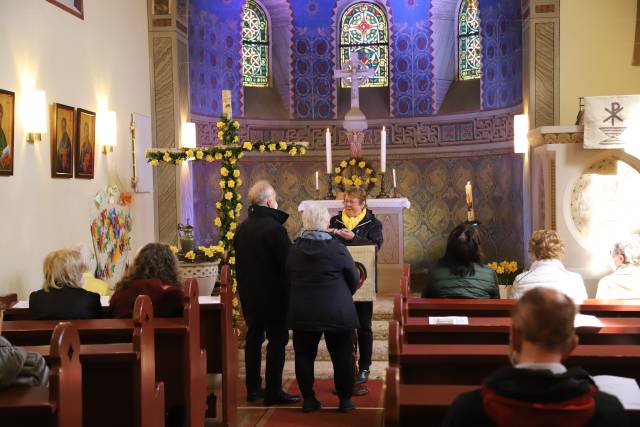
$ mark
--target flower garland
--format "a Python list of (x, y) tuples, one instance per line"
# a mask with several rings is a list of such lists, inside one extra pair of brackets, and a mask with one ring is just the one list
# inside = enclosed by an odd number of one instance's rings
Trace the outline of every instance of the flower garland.
[(338, 167), (335, 168), (335, 176), (334, 181), (338, 188), (343, 192), (350, 187), (360, 187), (369, 192), (373, 189), (378, 180), (376, 171), (367, 161), (361, 158), (352, 157), (351, 159), (341, 161)]
[[(210, 162), (221, 161), (219, 186), (222, 192), (222, 197), (216, 204), (217, 215), (213, 224), (219, 231), (219, 244), (210, 248), (222, 247), (223, 254), (220, 259), (230, 265), (233, 280), (232, 291), (234, 296), (232, 300), (233, 312), (233, 317), (237, 319), (240, 315), (237, 293), (237, 285), (235, 267), (235, 253), (233, 242), (238, 219), (243, 206), (241, 202), (242, 197), (237, 189), (243, 184), (240, 175), (240, 171), (237, 161), (243, 157), (246, 152), (278, 152), (287, 153), (292, 156), (306, 154), (306, 146), (302, 144), (290, 143), (283, 141), (271, 141), (245, 142), (240, 145), (238, 133), (240, 126), (239, 122), (223, 116), (217, 123), (219, 145), (210, 147), (170, 149), (147, 151), (145, 155), (149, 164), (156, 167), (161, 163), (166, 163), (178, 165), (182, 162), (188, 160), (196, 160)], [(194, 253), (193, 258), (198, 255)]]

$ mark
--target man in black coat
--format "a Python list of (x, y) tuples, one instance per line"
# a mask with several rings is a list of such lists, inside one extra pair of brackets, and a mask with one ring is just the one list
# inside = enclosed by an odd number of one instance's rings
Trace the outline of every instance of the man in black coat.
[[(289, 287), (285, 273), (285, 265), (291, 242), (283, 225), (289, 215), (277, 209), (276, 192), (267, 181), (258, 181), (250, 190), (248, 195), (250, 203), (248, 218), (238, 226), (234, 240), (238, 289), (244, 317), (248, 328), (246, 336), (245, 355), (247, 401), (254, 401), (264, 396), (264, 405), (299, 403), (300, 398), (286, 393), (282, 390), (282, 376), (285, 360), (285, 350), (289, 337), (286, 322)], [(265, 339), (265, 334), (268, 341), (266, 361), (266, 389), (262, 391), (260, 374), (262, 345)]]
[(599, 391), (587, 373), (579, 368), (568, 369), (560, 362), (575, 349), (577, 342), (574, 326), (576, 308), (571, 299), (559, 291), (540, 287), (529, 291), (519, 300), (514, 309), (511, 331), (511, 361), (514, 366), (499, 370), (486, 380), (481, 389), (460, 395), (451, 406), (443, 426), (450, 427), (505, 427), (526, 425), (531, 426), (596, 427), (628, 425), (625, 410), (615, 396)]

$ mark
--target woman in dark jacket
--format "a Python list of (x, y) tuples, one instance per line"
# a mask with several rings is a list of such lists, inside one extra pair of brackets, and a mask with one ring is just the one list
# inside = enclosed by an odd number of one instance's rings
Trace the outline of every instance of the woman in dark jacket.
[(350, 397), (354, 384), (354, 375), (352, 359), (352, 330), (358, 327), (358, 320), (352, 297), (358, 287), (359, 273), (351, 256), (344, 246), (326, 231), (329, 223), (329, 214), (326, 208), (312, 205), (303, 212), (303, 232), (290, 249), (286, 265), (286, 271), (291, 283), (291, 289), (288, 316), (289, 327), (293, 330), (293, 342), (295, 353), (295, 363), (296, 377), (304, 400), (303, 411), (308, 412), (319, 409), (321, 405), (317, 399), (313, 390), (314, 376), (314, 363), (320, 338), (323, 334), (333, 363), (335, 387), (340, 399), (340, 410), (346, 412), (356, 408)]
[(482, 263), (482, 253), (480, 245), (480, 237), (476, 224), (466, 223), (457, 226), (450, 234), (447, 243), (445, 254), (438, 262), (436, 266), (428, 275), (427, 284), (422, 293), (423, 298), (454, 298), (495, 299), (499, 298), (496, 273)]
[[(366, 206), (366, 192), (358, 188), (349, 188), (344, 194), (344, 208), (342, 212), (332, 218), (330, 222), (330, 231), (345, 244), (361, 244), (374, 243), (379, 250), (383, 242), (382, 224)], [(373, 312), (373, 302), (367, 301), (359, 301), (355, 303), (360, 325), (357, 331), (358, 346), (360, 356), (358, 364), (359, 370), (356, 384), (362, 384), (367, 382), (371, 363), (373, 346), (372, 320)]]
[(35, 320), (64, 320), (101, 318), (102, 311), (99, 294), (82, 289), (83, 281), (83, 274), (87, 269), (79, 252), (71, 249), (61, 249), (48, 254), (43, 264), (44, 279), (43, 288), (30, 294), (29, 301), (29, 307), (30, 317)]
[(111, 315), (116, 318), (128, 318), (132, 316), (135, 301), (138, 295), (148, 295), (152, 301), (155, 317), (177, 317), (182, 315), (183, 301), (182, 287), (179, 274), (177, 258), (168, 245), (161, 243), (149, 243), (143, 247), (137, 255), (133, 264), (123, 279), (116, 284), (115, 291), (110, 300)]

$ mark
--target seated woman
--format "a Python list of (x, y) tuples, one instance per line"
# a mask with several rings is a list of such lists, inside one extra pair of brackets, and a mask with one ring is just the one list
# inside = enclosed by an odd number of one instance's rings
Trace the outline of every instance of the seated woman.
[(529, 270), (516, 276), (511, 291), (511, 297), (517, 299), (533, 288), (542, 287), (554, 289), (567, 295), (577, 304), (588, 298), (585, 286), (582, 277), (577, 273), (568, 271), (561, 261), (565, 251), (564, 243), (555, 230), (538, 230), (533, 233), (528, 244), (529, 257), (533, 261)]
[(182, 315), (183, 301), (182, 285), (178, 268), (178, 260), (168, 245), (161, 243), (149, 243), (142, 248), (137, 255), (133, 264), (123, 278), (116, 284), (114, 292), (110, 300), (111, 316), (118, 318), (128, 318), (132, 316), (135, 300), (138, 295), (148, 295), (151, 299), (153, 305), (155, 317), (177, 317)]
[(69, 249), (61, 249), (48, 254), (43, 265), (44, 278), (43, 289), (30, 293), (29, 302), (29, 310), (31, 318), (37, 320), (49, 319), (54, 320), (87, 319), (103, 317), (99, 294), (82, 289), (83, 273), (87, 268), (78, 251)]
[(597, 299), (640, 299), (640, 235), (633, 235), (615, 243), (611, 253), (613, 273), (606, 276), (601, 279), (598, 284), (596, 296)]
[[(12, 346), (10, 342), (0, 335), (0, 389), (14, 385), (39, 386), (48, 386), (49, 382), (49, 371), (43, 357), (38, 353), (25, 351), (23, 348)], [(0, 334), (2, 330), (3, 314), (5, 307), (0, 301)]]
[(459, 224), (449, 235), (444, 256), (438, 262), (434, 269), (430, 271), (427, 280), (427, 285), (421, 294), (423, 298), (463, 298), (484, 299), (499, 298), (499, 291), (497, 285), (497, 278), (495, 272), (482, 264), (482, 255), (479, 232), (477, 226), (472, 224)]
[(80, 254), (84, 263), (87, 267), (87, 269), (83, 274), (84, 281), (83, 286), (84, 289), (98, 294), (102, 296), (109, 296), (113, 293), (108, 283), (95, 277), (94, 273), (96, 270), (96, 260), (92, 251), (84, 243), (78, 243), (71, 248), (77, 250)]
[(303, 231), (300, 238), (295, 241), (289, 252), (285, 268), (291, 284), (288, 317), (289, 328), (293, 329), (293, 344), (295, 352), (295, 366), (296, 376), (303, 398), (303, 412), (310, 412), (321, 408), (321, 404), (317, 399), (313, 389), (314, 379), (314, 363), (319, 342), (323, 334), (333, 363), (335, 387), (340, 400), (339, 407), (342, 412), (347, 412), (356, 408), (350, 396), (354, 385), (354, 368), (352, 358), (352, 333), (359, 325), (355, 307), (352, 298), (357, 288), (359, 280), (359, 272), (350, 254), (343, 244), (327, 232), (330, 217), (326, 208), (314, 204), (304, 211), (302, 218), (303, 224)]

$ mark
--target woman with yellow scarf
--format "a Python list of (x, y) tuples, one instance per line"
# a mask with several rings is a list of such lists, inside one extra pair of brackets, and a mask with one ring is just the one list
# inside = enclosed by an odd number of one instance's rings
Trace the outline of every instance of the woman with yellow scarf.
[[(366, 206), (366, 192), (359, 188), (349, 188), (344, 194), (344, 208), (342, 212), (332, 218), (330, 222), (330, 232), (345, 244), (361, 244), (372, 243), (376, 245), (379, 250), (383, 242), (382, 224)], [(371, 363), (373, 340), (372, 328), (373, 302), (355, 302), (360, 325), (357, 331), (358, 344), (360, 356), (358, 364), (359, 369), (355, 384), (362, 384), (367, 382)]]

